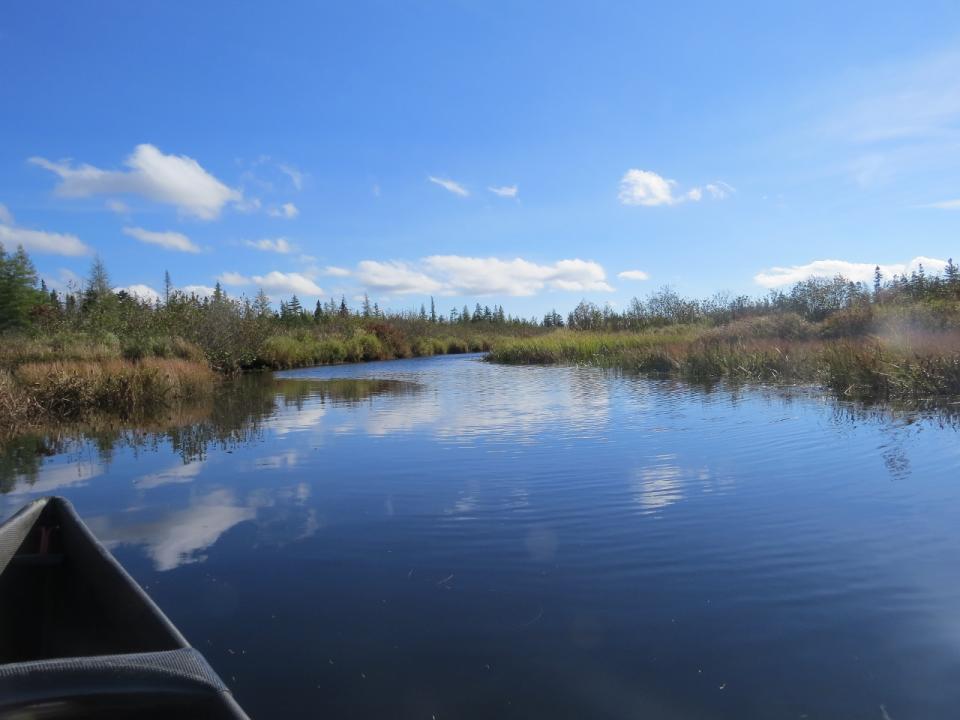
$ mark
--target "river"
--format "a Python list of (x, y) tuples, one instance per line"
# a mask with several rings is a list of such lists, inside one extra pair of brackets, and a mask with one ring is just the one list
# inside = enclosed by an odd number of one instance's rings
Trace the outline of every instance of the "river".
[(960, 440), (957, 421), (949, 412), (860, 407), (805, 388), (696, 386), (676, 381), (628, 377), (590, 368), (497, 367), (470, 355), (308, 369), (242, 380), (208, 411), (166, 427), (25, 438), (3, 452), (1, 516), (42, 494), (63, 494), (194, 645), (201, 649), (253, 718), (667, 718), (831, 718), (888, 720), (954, 718), (960, 714)]

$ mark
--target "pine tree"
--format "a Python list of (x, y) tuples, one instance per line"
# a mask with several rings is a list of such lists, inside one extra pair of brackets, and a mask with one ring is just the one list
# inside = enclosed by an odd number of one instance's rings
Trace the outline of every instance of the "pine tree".
[(419, 319), (422, 321), (426, 321), (428, 316), (427, 317), (427, 313), (425, 305), (422, 302), (419, 314)]
[(345, 301), (345, 296), (341, 296), (341, 301), (338, 312), (341, 317), (347, 317), (349, 314), (349, 310), (347, 305)]
[(949, 258), (944, 273), (944, 277), (946, 282), (950, 288), (955, 288), (960, 282), (960, 269), (951, 258)]
[(100, 256), (97, 256), (91, 268), (87, 283), (85, 298), (88, 303), (94, 303), (110, 296), (112, 290), (110, 280), (105, 266)]
[(173, 289), (171, 278), (169, 271), (165, 271), (164, 276), (164, 304), (168, 306), (170, 299)]
[(876, 265), (874, 273), (874, 299), (878, 301), (881, 293), (883, 276), (881, 271), (879, 265)]
[(253, 311), (257, 318), (264, 318), (269, 316), (272, 312), (269, 298), (261, 287), (258, 291), (253, 303)]
[(362, 305), (362, 313), (363, 317), (367, 318), (371, 317), (371, 313), (372, 314), (370, 301), (367, 293), (364, 293), (364, 297)]
[(437, 316), (435, 304), (433, 296), (430, 296), (430, 323), (437, 323)]

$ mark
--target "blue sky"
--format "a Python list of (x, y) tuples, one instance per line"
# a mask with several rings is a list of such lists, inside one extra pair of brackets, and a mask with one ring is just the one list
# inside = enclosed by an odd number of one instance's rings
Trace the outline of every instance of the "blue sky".
[(864, 276), (879, 262), (891, 274), (921, 261), (933, 269), (960, 248), (960, 3), (683, 3), (384, 2), (292, 3), (46, 2), (8, 3), (0, 13), (0, 243), (26, 245), (47, 282), (60, 288), (86, 273), (95, 252), (104, 257), (116, 286), (160, 289), (167, 269), (176, 285), (202, 292), (219, 279), (231, 294), (252, 294), (263, 285), (272, 297), (369, 296), (392, 309), (417, 307), (432, 293), (441, 310), (478, 301), (525, 315), (569, 309), (581, 298), (621, 305), (666, 283), (692, 296), (721, 290), (759, 294), (813, 273)]

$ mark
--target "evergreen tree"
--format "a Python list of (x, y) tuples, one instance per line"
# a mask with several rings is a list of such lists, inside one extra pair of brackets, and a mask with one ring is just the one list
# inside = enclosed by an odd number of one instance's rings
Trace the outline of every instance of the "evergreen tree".
[(267, 318), (272, 312), (269, 298), (261, 287), (255, 297), (252, 308), (256, 317), (261, 318)]
[(100, 256), (97, 256), (91, 268), (87, 282), (85, 298), (88, 303), (94, 303), (102, 300), (110, 296), (112, 289), (110, 280), (105, 266)]
[(341, 317), (345, 317), (349, 316), (349, 310), (347, 305), (345, 301), (345, 296), (341, 296), (341, 301), (338, 312)]
[(883, 275), (882, 274), (879, 265), (876, 265), (874, 272), (874, 299), (877, 300), (879, 299), (882, 286)]
[(164, 276), (164, 304), (167, 305), (169, 304), (171, 295), (173, 288), (171, 278), (169, 271), (165, 271)]
[(435, 304), (433, 296), (430, 296), (430, 323), (437, 323), (437, 316)]
[(364, 318), (370, 318), (372, 313), (370, 301), (367, 293), (365, 291), (362, 306), (362, 314)]
[(0, 244), (0, 329), (4, 330), (24, 326), (28, 323), (31, 309), (43, 299), (36, 287), (37, 279), (35, 268), (21, 245), (12, 256), (7, 256)]
[(951, 258), (949, 258), (944, 273), (944, 277), (946, 282), (951, 289), (956, 288), (960, 283), (960, 269)]

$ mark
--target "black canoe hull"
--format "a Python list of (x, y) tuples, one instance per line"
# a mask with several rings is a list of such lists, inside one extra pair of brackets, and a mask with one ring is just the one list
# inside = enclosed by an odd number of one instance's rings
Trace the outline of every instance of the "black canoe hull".
[(198, 651), (194, 650), (148, 596), (92, 534), (67, 501), (61, 498), (44, 498), (29, 504), (0, 527), (0, 718), (156, 718), (160, 717), (246, 719), (230, 692)]

